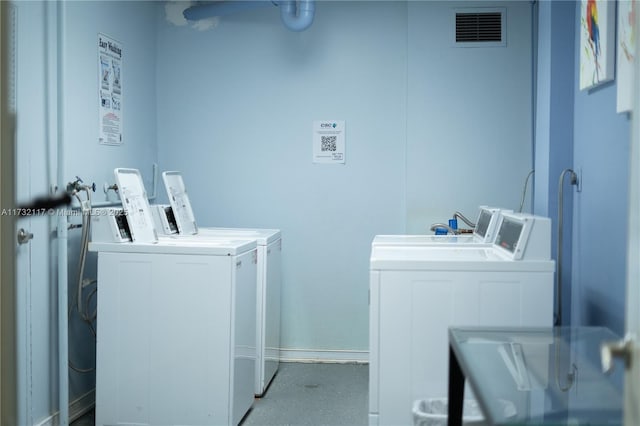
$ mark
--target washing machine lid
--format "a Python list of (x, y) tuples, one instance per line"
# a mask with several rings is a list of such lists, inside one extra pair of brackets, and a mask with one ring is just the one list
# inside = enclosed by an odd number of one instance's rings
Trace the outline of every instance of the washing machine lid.
[(188, 235), (193, 235), (198, 233), (198, 229), (196, 223), (190, 200), (185, 187), (181, 172), (177, 171), (166, 171), (162, 173), (164, 183), (168, 198), (174, 214), (179, 234)]
[(133, 242), (140, 243), (155, 243), (158, 239), (151, 210), (140, 172), (136, 169), (120, 168), (116, 168), (114, 172), (119, 194), (128, 222)]
[(497, 228), (500, 221), (501, 212), (511, 212), (511, 210), (484, 206), (480, 206), (479, 214), (472, 234), (452, 235), (376, 235), (372, 241), (372, 245), (434, 245), (442, 244), (459, 245), (491, 246), (495, 238)]
[(465, 234), (467, 235), (376, 235), (372, 241), (372, 245), (434, 245), (449, 244), (454, 245), (458, 244), (462, 245), (469, 244), (476, 246), (490, 246), (490, 243), (484, 243), (480, 241), (473, 235)]
[(277, 229), (263, 229), (241, 228), (200, 227), (197, 235), (208, 237), (227, 238), (245, 238), (257, 240), (258, 245), (268, 245), (280, 239), (281, 239), (281, 231)]
[(256, 241), (246, 240), (236, 240), (232, 239), (224, 240), (206, 240), (199, 241), (168, 237), (160, 237), (156, 243), (123, 243), (101, 242), (91, 242), (89, 245), (89, 250), (99, 252), (128, 253), (167, 254), (203, 255), (222, 256), (232, 256), (241, 254), (256, 248)]
[(490, 247), (458, 246), (419, 246), (379, 245), (371, 247), (370, 268), (374, 270), (421, 270), (457, 272), (466, 271), (534, 271), (549, 272), (555, 270), (555, 263), (551, 260), (537, 260), (531, 261), (515, 260)]

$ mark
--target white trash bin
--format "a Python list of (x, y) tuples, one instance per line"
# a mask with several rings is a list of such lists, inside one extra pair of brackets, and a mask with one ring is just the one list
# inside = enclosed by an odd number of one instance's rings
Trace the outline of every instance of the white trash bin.
[[(413, 411), (414, 426), (448, 426), (448, 399), (446, 398), (434, 398), (423, 400), (416, 400), (413, 405)], [(469, 426), (486, 426), (485, 421), (477, 401), (473, 399), (466, 399), (463, 403), (463, 424)], [(509, 418), (515, 416), (516, 412), (513, 402), (501, 400), (505, 411), (505, 417)]]

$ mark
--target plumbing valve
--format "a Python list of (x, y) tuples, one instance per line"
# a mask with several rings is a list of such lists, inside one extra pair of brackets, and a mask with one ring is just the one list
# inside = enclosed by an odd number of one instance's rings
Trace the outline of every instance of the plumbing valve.
[(76, 176), (76, 180), (67, 184), (67, 192), (72, 193), (77, 192), (81, 190), (87, 190), (91, 189), (94, 193), (96, 189), (96, 187), (95, 182), (90, 185), (81, 185), (83, 184), (83, 180), (78, 176)]

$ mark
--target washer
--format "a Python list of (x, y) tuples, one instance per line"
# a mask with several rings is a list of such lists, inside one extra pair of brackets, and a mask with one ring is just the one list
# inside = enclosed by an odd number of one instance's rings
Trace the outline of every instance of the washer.
[(256, 396), (262, 396), (279, 368), (280, 358), (280, 325), (282, 273), (282, 244), (281, 231), (276, 229), (220, 228), (203, 228), (197, 226), (181, 172), (177, 171), (166, 171), (162, 174), (170, 205), (153, 205), (152, 209), (157, 229), (171, 238), (189, 239), (200, 238), (215, 239), (220, 238), (247, 239), (257, 241), (258, 269), (256, 284), (256, 346), (257, 350), (255, 384), (254, 392)]
[(256, 352), (255, 345), (255, 285), (257, 273), (257, 255), (256, 242), (246, 240), (188, 241), (154, 238), (153, 225), (146, 195), (138, 172), (130, 169), (116, 169), (116, 178), (125, 209), (94, 210), (92, 238), (89, 249), (98, 253), (98, 319), (96, 365), (96, 424), (176, 425), (238, 425), (253, 403)]
[(257, 241), (257, 254), (256, 307), (256, 346), (257, 350), (255, 383), (254, 392), (256, 396), (263, 396), (279, 368), (280, 360), (281, 304), (282, 272), (282, 240), (280, 230), (272, 229), (216, 228), (199, 228), (199, 233), (205, 237), (230, 238), (250, 238)]
[(412, 406), (415, 400), (447, 397), (448, 348), (447, 331), (449, 326), (553, 326), (553, 278), (555, 263), (550, 258), (550, 219), (523, 214), (503, 213), (494, 244), (489, 247), (442, 245), (373, 245), (370, 260), (370, 344), (369, 425), (389, 425), (412, 424)]
[(480, 206), (477, 221), (472, 234), (452, 235), (375, 235), (372, 245), (430, 245), (435, 244), (480, 245), (490, 246), (495, 238), (502, 212), (512, 212), (512, 210), (496, 208), (485, 206)]

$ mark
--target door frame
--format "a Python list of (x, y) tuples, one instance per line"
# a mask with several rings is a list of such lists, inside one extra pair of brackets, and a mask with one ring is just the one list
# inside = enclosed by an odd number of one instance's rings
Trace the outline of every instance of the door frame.
[[(14, 217), (10, 214), (1, 214), (0, 219), (0, 380), (0, 424), (15, 424), (17, 412), (16, 385), (16, 376), (15, 289), (15, 246)], [(12, 75), (10, 71), (13, 65), (11, 40), (14, 29), (10, 2), (0, 1), (0, 144), (0, 183), (10, 182), (10, 184), (0, 184), (0, 208), (11, 210), (15, 205), (15, 135), (14, 131), (15, 113), (11, 108), (10, 96), (12, 84), (10, 80)]]
[(634, 0), (636, 4), (635, 23), (635, 51), (633, 101), (630, 124), (631, 125), (630, 152), (628, 227), (629, 225), (627, 254), (626, 337), (631, 342), (629, 355), (631, 363), (625, 370), (624, 391), (624, 426), (632, 426), (640, 424), (640, 381), (636, 380), (640, 373), (640, 232), (640, 81), (640, 15), (638, 11), (640, 4), (639, 0)]

